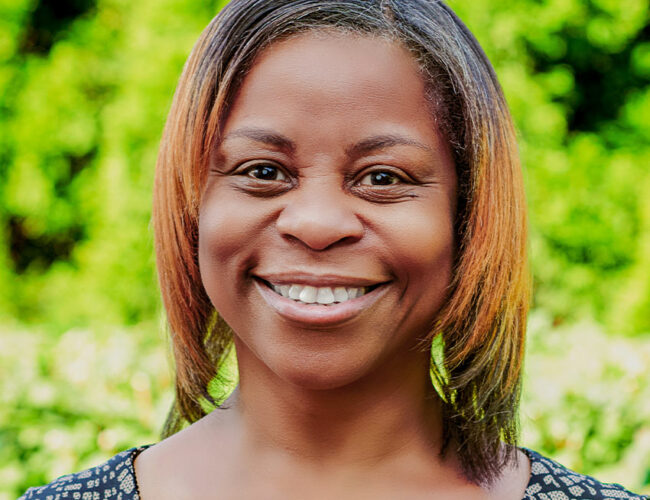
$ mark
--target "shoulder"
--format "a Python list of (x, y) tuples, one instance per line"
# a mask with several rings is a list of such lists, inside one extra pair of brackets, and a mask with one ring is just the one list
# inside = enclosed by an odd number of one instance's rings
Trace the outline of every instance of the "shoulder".
[[(205, 498), (211, 496), (207, 492), (217, 486), (222, 489), (241, 476), (237, 467), (239, 456), (236, 452), (238, 431), (227, 411), (216, 410), (173, 435), (146, 449), (136, 460), (135, 467), (138, 479), (139, 492), (145, 498), (168, 499), (181, 500), (179, 499)], [(215, 443), (219, 443), (219, 448), (215, 448)]]
[(135, 457), (148, 446), (132, 448), (116, 455), (100, 465), (80, 472), (63, 476), (44, 486), (29, 488), (19, 500), (48, 500), (58, 498), (75, 498), (92, 500), (96, 499), (113, 498), (117, 500), (139, 500), (138, 489), (135, 476), (134, 465)]
[(604, 500), (643, 500), (648, 498), (628, 491), (618, 484), (610, 483), (602, 483), (591, 477), (570, 470), (558, 463), (532, 450), (522, 449), (528, 455), (531, 465), (531, 474), (528, 486), (525, 492), (524, 500), (540, 500), (544, 499), (563, 500), (575, 499)]

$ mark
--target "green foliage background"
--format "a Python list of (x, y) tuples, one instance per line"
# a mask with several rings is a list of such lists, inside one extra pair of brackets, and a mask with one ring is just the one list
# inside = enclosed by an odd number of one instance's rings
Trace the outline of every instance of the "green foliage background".
[[(199, 33), (219, 8), (220, 2), (199, 0), (0, 0), (0, 365), (0, 500), (15, 498), (28, 486), (47, 482), (59, 475), (98, 463), (120, 449), (155, 440), (172, 390), (154, 271), (150, 226), (151, 188), (158, 141), (182, 65)], [(518, 127), (530, 205), (532, 262), (535, 290), (522, 418), (523, 444), (538, 449), (583, 472), (648, 493), (650, 489), (650, 179), (650, 45), (649, 0), (453, 0), (449, 2), (477, 36), (496, 67)]]

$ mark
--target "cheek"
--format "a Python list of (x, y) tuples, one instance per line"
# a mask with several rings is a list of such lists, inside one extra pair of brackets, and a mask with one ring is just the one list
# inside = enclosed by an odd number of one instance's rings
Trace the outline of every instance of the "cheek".
[(404, 286), (400, 301), (404, 309), (409, 311), (405, 327), (411, 332), (429, 331), (431, 324), (446, 300), (451, 282), (454, 253), (454, 236), (451, 210), (430, 210), (420, 210), (404, 219), (398, 230), (392, 233), (398, 237), (394, 240), (392, 260), (394, 259), (397, 278)]
[(241, 220), (238, 220), (230, 210), (221, 210), (216, 207), (204, 207), (201, 211), (199, 218), (199, 261), (202, 273), (206, 271), (229, 260), (238, 253), (242, 244), (246, 242), (247, 235)]
[(200, 209), (198, 230), (199, 234), (199, 260), (209, 266), (227, 264), (239, 258), (255, 245), (259, 245), (265, 225), (267, 205), (251, 203), (249, 198), (230, 187), (224, 182), (218, 182), (222, 179), (215, 179), (208, 187), (203, 197)]
[(216, 196), (216, 192), (204, 198), (199, 215), (198, 234), (198, 256), (200, 272), (204, 287), (215, 307), (219, 310), (225, 299), (236, 294), (237, 279), (238, 273), (244, 271), (247, 265), (245, 251), (256, 244), (254, 240), (255, 231), (250, 230), (252, 221), (246, 219), (247, 211), (242, 211), (236, 202)]
[(387, 220), (384, 229), (386, 235), (393, 241), (391, 258), (395, 259), (397, 272), (402, 269), (410, 283), (424, 282), (430, 287), (442, 282), (449, 284), (454, 251), (454, 237), (452, 213), (445, 203), (437, 204), (423, 204), (407, 214), (403, 214), (398, 220)]

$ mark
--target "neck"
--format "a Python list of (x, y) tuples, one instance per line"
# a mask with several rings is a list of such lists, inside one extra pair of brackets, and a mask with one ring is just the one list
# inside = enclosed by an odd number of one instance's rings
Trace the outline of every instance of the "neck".
[(247, 445), (251, 449), (283, 454), (321, 467), (325, 465), (370, 466), (413, 453), (438, 458), (442, 441), (442, 419), (439, 399), (432, 387), (429, 377), (429, 360), (426, 353), (419, 353), (413, 369), (406, 373), (385, 366), (360, 380), (335, 389), (319, 390), (308, 389), (282, 380), (269, 370), (241, 369), (251, 355), (244, 346), (237, 345), (240, 365), (240, 382), (234, 405), (239, 416)]

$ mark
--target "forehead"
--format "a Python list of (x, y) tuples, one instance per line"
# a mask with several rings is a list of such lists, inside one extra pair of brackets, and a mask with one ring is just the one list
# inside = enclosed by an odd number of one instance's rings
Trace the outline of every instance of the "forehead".
[(232, 104), (224, 132), (236, 125), (271, 128), (281, 127), (284, 134), (299, 135), (307, 129), (314, 131), (319, 130), (329, 137), (383, 133), (410, 132), (420, 135), (438, 135), (431, 107), (426, 99), (425, 82), (421, 75), (418, 64), (408, 50), (400, 44), (383, 37), (334, 32), (315, 31), (293, 36), (288, 39), (273, 43), (258, 56), (244, 80)]
[(264, 71), (267, 76), (282, 76), (289, 81), (299, 79), (319, 80), (322, 84), (340, 86), (352, 83), (356, 85), (372, 83), (376, 83), (378, 75), (388, 86), (396, 80), (402, 81), (411, 79), (418, 84), (419, 90), (423, 90), (423, 81), (420, 76), (419, 67), (410, 53), (401, 43), (381, 36), (329, 30), (314, 30), (292, 36), (271, 44), (258, 55), (253, 65), (257, 72)]

